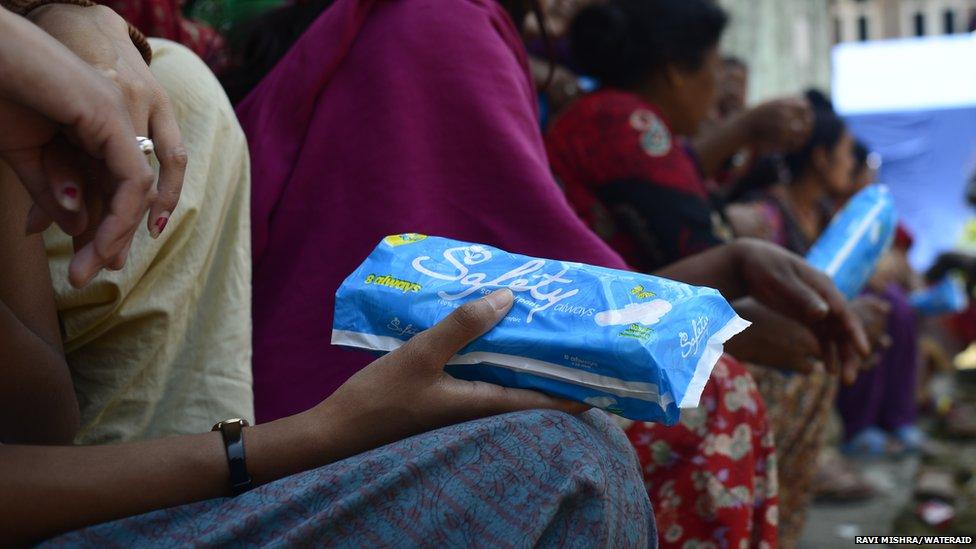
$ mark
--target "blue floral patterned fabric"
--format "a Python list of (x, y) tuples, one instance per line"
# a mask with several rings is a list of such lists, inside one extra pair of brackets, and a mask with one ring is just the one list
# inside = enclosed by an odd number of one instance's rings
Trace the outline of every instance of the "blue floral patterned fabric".
[(452, 426), (394, 443), (336, 463), (270, 483), (235, 498), (214, 499), (135, 516), (74, 531), (43, 543), (42, 547), (238, 546), (431, 547), (656, 547), (656, 533), (651, 509), (633, 450), (622, 432), (600, 411), (590, 411), (578, 417), (548, 410), (508, 414)]

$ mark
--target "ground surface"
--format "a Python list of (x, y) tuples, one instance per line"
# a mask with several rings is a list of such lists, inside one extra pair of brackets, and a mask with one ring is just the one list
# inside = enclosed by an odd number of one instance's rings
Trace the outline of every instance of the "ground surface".
[[(955, 440), (942, 437), (938, 420), (928, 417), (919, 423), (932, 439), (925, 456), (916, 455), (897, 459), (877, 459), (856, 461), (879, 492), (878, 496), (865, 502), (849, 504), (816, 503), (811, 507), (805, 529), (799, 545), (799, 549), (812, 549), (824, 547), (863, 547), (854, 545), (854, 536), (927, 536), (970, 536), (976, 539), (976, 440)], [(956, 479), (955, 519), (942, 529), (924, 524), (915, 514), (917, 506), (914, 492), (916, 475), (920, 467), (933, 468), (954, 474)], [(976, 404), (976, 384), (971, 381), (951, 380), (951, 389), (957, 402)]]
[(864, 547), (854, 545), (854, 535), (891, 535), (893, 522), (906, 506), (912, 495), (913, 479), (920, 460), (916, 456), (895, 461), (866, 461), (858, 462), (871, 482), (879, 489), (879, 496), (866, 502), (853, 504), (832, 504), (816, 503), (811, 507), (804, 533), (799, 545), (800, 549), (817, 549), (827, 547)]

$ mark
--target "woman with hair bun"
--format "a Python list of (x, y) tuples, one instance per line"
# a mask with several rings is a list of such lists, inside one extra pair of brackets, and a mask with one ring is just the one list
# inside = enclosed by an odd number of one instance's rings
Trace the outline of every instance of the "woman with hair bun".
[[(861, 497), (868, 497), (873, 490), (850, 464), (843, 462), (833, 470), (818, 470), (817, 461), (826, 442), (826, 428), (838, 389), (837, 377), (822, 371), (805, 376), (789, 376), (768, 370), (756, 373), (756, 380), (768, 408), (777, 440), (778, 461), (780, 468), (781, 539), (793, 545), (803, 531), (807, 508), (815, 491), (813, 485), (828, 485), (846, 482), (851, 492)], [(783, 157), (790, 179), (789, 183), (773, 185), (756, 203), (770, 240), (800, 255), (805, 255), (833, 216), (828, 197), (846, 194), (852, 186), (853, 158), (853, 139), (842, 119), (834, 112), (829, 100), (817, 90), (809, 90), (804, 95), (813, 107), (814, 121), (810, 136), (802, 146)], [(883, 327), (887, 310), (881, 301), (870, 298), (862, 298), (852, 302), (865, 318), (871, 317)]]
[[(716, 104), (721, 59), (718, 45), (728, 17), (716, 3), (706, 0), (615, 0), (580, 11), (570, 31), (574, 61), (583, 73), (598, 79), (604, 88), (577, 101), (551, 126), (546, 143), (553, 168), (577, 214), (634, 267), (646, 271), (717, 246), (733, 237), (720, 208), (707, 191), (705, 179), (723, 157), (715, 149), (733, 154), (746, 142), (773, 143), (788, 150), (801, 146), (810, 132), (810, 102), (804, 98), (781, 100), (738, 114), (729, 123), (698, 137), (700, 127)], [(781, 514), (782, 490), (777, 471), (779, 427), (783, 428), (787, 441), (808, 439), (804, 414), (786, 418), (768, 416), (763, 397), (743, 364), (726, 356), (712, 374), (698, 409), (682, 411), (681, 423), (673, 427), (640, 423), (628, 425), (627, 434), (638, 453), (664, 546), (681, 546), (689, 542), (757, 546), (765, 543), (790, 545), (795, 528), (793, 499)], [(739, 359), (806, 374), (821, 365), (837, 370), (815, 336), (791, 319), (747, 301), (735, 303), (741, 314), (754, 322), (753, 328), (729, 344), (728, 350)], [(850, 353), (842, 366), (848, 375), (856, 371), (859, 361)], [(767, 368), (757, 368), (758, 375), (780, 375)], [(830, 403), (832, 394), (823, 394), (817, 403)], [(772, 394), (771, 405), (779, 407), (780, 394)], [(685, 141), (696, 136), (696, 151)], [(779, 516), (791, 527), (784, 532)], [(792, 480), (795, 472), (787, 470), (785, 478)], [(801, 386), (808, 376), (796, 376)]]
[(687, 2), (622, 0), (582, 9), (570, 30), (573, 59), (582, 72), (599, 80), (603, 89), (582, 99), (554, 123), (547, 139), (551, 162), (578, 214), (634, 266), (646, 272), (725, 241), (732, 235), (709, 201), (694, 155), (681, 139), (696, 133), (714, 105), (721, 62), (717, 44), (728, 18), (719, 6), (705, 0)]
[[(681, 138), (694, 135), (714, 105), (721, 60), (717, 46), (728, 17), (720, 7), (707, 0), (617, 0), (583, 9), (570, 29), (573, 60), (583, 73), (598, 79), (604, 88), (578, 100), (552, 125), (546, 143), (553, 169), (578, 215), (636, 269), (648, 272), (676, 260), (722, 244), (733, 236), (709, 198), (695, 155)], [(777, 545), (778, 514), (776, 468), (773, 437), (763, 404), (753, 381), (741, 363), (726, 355), (712, 373), (698, 408), (682, 410), (681, 421), (673, 427), (639, 422), (626, 426), (626, 432), (638, 454), (660, 534), (662, 547), (722, 545), (732, 547)]]

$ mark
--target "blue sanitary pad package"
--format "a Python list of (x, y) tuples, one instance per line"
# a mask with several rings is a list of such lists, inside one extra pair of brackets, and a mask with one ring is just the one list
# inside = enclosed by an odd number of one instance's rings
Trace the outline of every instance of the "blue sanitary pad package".
[(878, 262), (890, 247), (894, 236), (897, 221), (892, 199), (888, 188), (883, 185), (873, 185), (867, 187), (852, 197), (845, 207), (835, 215), (828, 227), (807, 254), (807, 261), (830, 276), (839, 290), (849, 299), (857, 296), (874, 272)]
[(968, 308), (968, 298), (965, 287), (962, 281), (951, 276), (947, 276), (937, 283), (927, 288), (912, 293), (909, 297), (910, 305), (920, 314), (930, 316), (960, 312)]
[(416, 234), (387, 236), (337, 290), (332, 344), (378, 351), (392, 351), (418, 332), (431, 327), (463, 303), (504, 287), (512, 290), (516, 300), (510, 312), (490, 332), (466, 346), (448, 362), (447, 371), (455, 377), (541, 391), (548, 394), (592, 405), (631, 419), (673, 424), (679, 418), (679, 408), (695, 407), (725, 341), (748, 326), (717, 291), (642, 274), (508, 253), (493, 247)]

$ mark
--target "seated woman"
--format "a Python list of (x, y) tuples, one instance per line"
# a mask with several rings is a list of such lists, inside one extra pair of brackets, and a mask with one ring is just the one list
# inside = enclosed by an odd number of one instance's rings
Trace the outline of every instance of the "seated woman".
[[(856, 178), (853, 137), (822, 93), (810, 90), (805, 95), (814, 107), (814, 122), (809, 136), (804, 145), (784, 157), (788, 181), (774, 185), (762, 193), (756, 202), (770, 240), (798, 254), (805, 255), (826, 227), (834, 213), (834, 200), (853, 195)], [(775, 407), (773, 417), (783, 422), (776, 430), (786, 432), (796, 425), (796, 416), (809, 418), (804, 431), (789, 434), (778, 447), (782, 461), (798, 465), (791, 476), (789, 497), (793, 499), (795, 509), (805, 510), (815, 491), (814, 483), (823, 486), (845, 486), (845, 490), (859, 497), (870, 493), (870, 487), (853, 464), (841, 459), (831, 459), (831, 469), (820, 468), (816, 475), (818, 459), (825, 442), (827, 424), (839, 388), (833, 377), (818, 374), (805, 380), (770, 374), (758, 376), (761, 393), (780, 396), (769, 399), (771, 407)], [(852, 305), (879, 340), (888, 340), (885, 331), (889, 307), (882, 300), (866, 296), (854, 300)], [(804, 512), (797, 512), (793, 530), (799, 536), (803, 522)], [(869, 374), (869, 370), (859, 374), (856, 386)]]
[[(904, 226), (899, 225), (891, 248), (883, 259), (869, 284), (872, 294), (884, 300), (888, 307), (887, 328), (890, 345), (881, 355), (876, 366), (862, 374), (852, 386), (840, 388), (837, 401), (844, 427), (845, 450), (853, 454), (881, 455), (887, 453), (897, 453), (902, 450), (920, 451), (925, 440), (923, 432), (916, 424), (918, 414), (916, 392), (919, 384), (921, 327), (908, 298), (910, 292), (918, 287), (918, 276), (909, 264), (908, 255), (914, 239)], [(854, 148), (855, 164), (852, 171), (854, 184), (848, 192), (833, 197), (838, 210), (855, 193), (874, 181), (878, 159), (872, 157), (864, 145), (857, 143)]]
[[(721, 62), (717, 46), (727, 19), (722, 9), (708, 0), (617, 0), (582, 11), (572, 28), (573, 54), (583, 71), (597, 78), (605, 87), (573, 104), (552, 126), (546, 140), (552, 166), (578, 216), (637, 268), (649, 270), (722, 244), (733, 235), (706, 186), (704, 173), (722, 165), (721, 149), (729, 156), (739, 149), (733, 128), (719, 128), (720, 135), (698, 140), (711, 143), (704, 165), (685, 139), (694, 136), (714, 105)], [(628, 435), (638, 450), (660, 529), (668, 543), (678, 546), (703, 530), (736, 542), (778, 539), (789, 547), (799, 534), (803, 505), (794, 503), (793, 494), (802, 494), (808, 469), (794, 448), (807, 448), (821, 437), (808, 413), (772, 413), (773, 432), (762, 414), (764, 403), (778, 409), (780, 395), (760, 394), (743, 365), (727, 359), (725, 369), (718, 369), (703, 394), (704, 409), (686, 413), (676, 427), (637, 423), (628, 428)], [(743, 302), (742, 315), (755, 321), (754, 327), (730, 343), (732, 353), (744, 359), (809, 373), (812, 359), (829, 356), (810, 333), (793, 320)], [(796, 384), (808, 386), (818, 409), (828, 410), (834, 394), (816, 389), (822, 383), (798, 375)], [(748, 128), (760, 122), (770, 113), (763, 109), (738, 120)], [(798, 135), (807, 135), (806, 109), (796, 108)], [(774, 431), (781, 472), (779, 483), (772, 472)], [(670, 501), (697, 502), (689, 512)], [(844, 367), (849, 370), (858, 362), (848, 360)], [(779, 485), (779, 507), (774, 497)]]
[[(907, 250), (905, 231), (899, 228), (895, 246), (881, 263), (872, 283), (876, 290), (855, 301), (854, 306), (864, 311), (863, 318), (875, 318), (872, 328), (887, 342), (878, 364), (861, 373), (852, 386), (840, 388), (837, 398), (844, 423), (847, 447), (854, 452), (881, 454), (900, 446), (919, 447), (921, 433), (915, 426), (915, 390), (917, 374), (918, 338), (915, 316), (907, 300), (907, 289), (894, 282), (905, 269), (888, 269), (889, 264), (908, 265), (895, 259)], [(774, 241), (799, 254), (805, 254), (826, 227), (832, 216), (854, 194), (872, 182), (873, 170), (868, 164), (868, 151), (858, 145), (825, 96), (817, 91), (807, 91), (807, 98), (816, 106), (814, 129), (806, 146), (784, 157), (790, 181), (770, 188), (762, 199), (767, 225)], [(795, 389), (808, 395), (809, 389)]]
[[(253, 166), (253, 223), (256, 410), (259, 420), (280, 417), (316, 401), (369, 362), (368, 355), (333, 348), (328, 344), (335, 290), (384, 235), (412, 231), (492, 244), (514, 252), (583, 262), (615, 268), (628, 268), (624, 261), (577, 218), (551, 176), (537, 122), (534, 87), (519, 34), (508, 13), (492, 0), (447, 3), (427, 0), (380, 3), (338, 0), (315, 21), (236, 109), (251, 143)], [(726, 431), (708, 439), (727, 466), (727, 477), (699, 463), (683, 460), (682, 474), (672, 476), (681, 488), (695, 484), (718, 495), (729, 485), (738, 488), (716, 508), (705, 498), (699, 506), (735, 529), (727, 539), (750, 539), (753, 494), (760, 496), (760, 522), (775, 532), (775, 486), (771, 448), (758, 398), (749, 398), (750, 387), (729, 374), (719, 381), (735, 394), (718, 404), (732, 409)], [(798, 270), (804, 264), (774, 247), (746, 242), (720, 248), (659, 273), (673, 278), (719, 287), (731, 297), (766, 288), (759, 280), (771, 273), (767, 261), (789, 260)], [(772, 304), (798, 289), (786, 282), (756, 294)], [(670, 498), (663, 512), (675, 515), (698, 504), (693, 500)], [(706, 538), (719, 530), (689, 526), (682, 539)], [(834, 301), (832, 314), (846, 315), (846, 304)], [(290, 21), (286, 10), (268, 18)], [(671, 463), (666, 447), (656, 455)], [(258, 36), (255, 43), (277, 42)]]
[[(63, 352), (44, 247), (39, 235), (23, 236), (31, 201), (20, 179), (5, 167), (0, 169), (0, 352), (3, 359), (0, 406), (0, 527), (4, 543), (17, 545), (47, 539), (46, 546), (271, 544), (376, 545), (416, 544), (495, 545), (530, 542), (550, 547), (569, 540), (595, 545), (647, 546), (653, 538), (652, 516), (625, 438), (601, 415), (539, 394), (450, 379), (443, 374), (443, 362), (469, 341), (491, 328), (512, 306), (513, 295), (507, 290), (468, 303), (446, 320), (365, 369), (326, 400), (301, 414), (251, 428), (238, 418), (220, 422), (218, 432), (102, 446), (38, 446), (32, 444), (68, 444), (78, 428), (78, 406)], [(47, 166), (55, 166), (52, 145), (68, 134), (79, 144), (69, 157), (100, 163), (86, 151), (106, 152), (113, 177), (106, 178), (132, 201), (111, 200), (110, 213), (94, 228), (52, 206), (43, 212), (63, 220), (67, 229), (103, 228), (134, 212), (139, 221), (162, 200), (149, 195), (138, 201), (131, 181), (150, 189), (151, 173), (139, 150), (129, 111), (109, 82), (36, 27), (0, 8), (0, 72), (11, 77), (0, 82), (0, 154), (18, 166), (18, 173), (33, 175), (31, 166), (18, 163), (26, 153), (45, 149)], [(66, 194), (67, 183), (54, 174), (48, 190), (73, 212), (72, 197), (97, 191), (92, 180)], [(84, 281), (90, 273), (82, 256), (72, 270)], [(96, 236), (96, 252), (117, 260)], [(138, 265), (138, 239), (127, 269)], [(213, 278), (206, 282), (219, 288), (224, 281)], [(135, 340), (124, 352), (139, 351)]]
[[(251, 373), (249, 166), (244, 135), (221, 88), (206, 66), (185, 48), (164, 40), (147, 40), (107, 8), (60, 4), (39, 5), (38, 0), (18, 1), (17, 9), (93, 67), (115, 67), (117, 86), (124, 92), (138, 132), (154, 139), (160, 172), (158, 192), (167, 202), (155, 205), (148, 221), (149, 231), (133, 231), (124, 267), (79, 280), (70, 267), (75, 249), (90, 236), (84, 233), (74, 239), (58, 226), (44, 232), (65, 356), (81, 408), (80, 443), (107, 443), (199, 432), (211, 426), (215, 417), (240, 417), (253, 420)], [(94, 216), (106, 198), (95, 184), (81, 191), (75, 184), (74, 201)], [(186, 164), (186, 150), (193, 160)]]
[(788, 181), (772, 187), (763, 193), (761, 201), (765, 208), (767, 224), (773, 241), (799, 254), (805, 254), (826, 227), (834, 213), (834, 199), (853, 195), (855, 167), (854, 139), (843, 120), (834, 112), (827, 99), (819, 92), (811, 90), (805, 94), (814, 106), (814, 126), (809, 138), (803, 146), (785, 157), (785, 166), (789, 175)]

